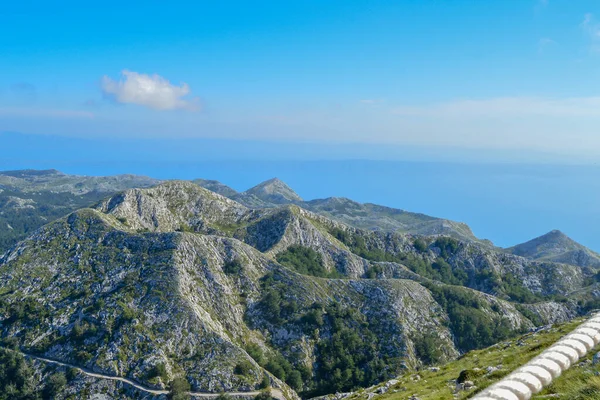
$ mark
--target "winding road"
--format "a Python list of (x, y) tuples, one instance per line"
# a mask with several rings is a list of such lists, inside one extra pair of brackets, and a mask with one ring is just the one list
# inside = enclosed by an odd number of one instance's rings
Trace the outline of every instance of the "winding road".
[[(104, 379), (122, 382), (144, 392), (156, 395), (170, 394), (168, 390), (153, 389), (131, 379), (97, 373), (85, 368), (76, 365), (42, 357), (8, 348), (1, 346), (0, 347), (5, 350), (20, 353), (25, 357), (60, 366), (73, 368), (88, 376), (100, 379)], [(261, 393), (260, 391), (250, 391), (248, 392), (227, 392), (223, 393), (231, 396), (251, 398)], [(204, 398), (214, 398), (219, 397), (220, 393), (193, 392), (189, 392), (189, 396)], [(286, 400), (286, 399), (281, 390), (270, 388), (271, 396), (279, 400)]]

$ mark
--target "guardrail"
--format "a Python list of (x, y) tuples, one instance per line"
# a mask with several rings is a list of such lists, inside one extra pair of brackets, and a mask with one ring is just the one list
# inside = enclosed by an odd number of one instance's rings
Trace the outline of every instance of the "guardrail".
[(540, 391), (589, 352), (600, 343), (600, 313), (597, 313), (570, 333), (562, 338), (549, 348), (523, 366), (504, 378), (473, 397), (474, 400), (527, 400)]

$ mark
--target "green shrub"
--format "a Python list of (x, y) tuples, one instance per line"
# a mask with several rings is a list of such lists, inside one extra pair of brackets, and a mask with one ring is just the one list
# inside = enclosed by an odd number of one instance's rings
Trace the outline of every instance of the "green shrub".
[(536, 326), (540, 326), (544, 325), (544, 321), (539, 315), (523, 306), (519, 304), (515, 304), (515, 308), (524, 316), (528, 319)]
[(365, 276), (368, 279), (376, 279), (383, 271), (382, 267), (378, 265), (373, 265), (366, 271)]
[(275, 399), (271, 396), (270, 391), (271, 390), (263, 390), (253, 399), (258, 400), (272, 400)]
[(428, 249), (427, 243), (423, 239), (419, 238), (413, 242), (413, 245), (417, 251), (421, 253), (425, 253)]
[(83, 364), (85, 364), (91, 360), (93, 356), (88, 352), (83, 350), (76, 353), (75, 357), (77, 361)]
[(223, 272), (227, 274), (240, 274), (243, 270), (243, 268), (241, 260), (237, 258), (234, 259), (225, 263), (223, 267)]
[(138, 316), (138, 312), (134, 309), (132, 308), (128, 305), (122, 302), (119, 302), (119, 308), (121, 309), (120, 318), (120, 322), (122, 323), (131, 321), (137, 317)]
[(148, 372), (146, 377), (149, 379), (160, 377), (163, 383), (164, 382), (168, 382), (168, 376), (167, 369), (164, 363), (158, 363), (153, 366)]
[(168, 396), (169, 400), (186, 400), (190, 398), (189, 393), (191, 389), (189, 382), (184, 377), (178, 377), (171, 381), (169, 386), (170, 392)]
[(260, 389), (265, 389), (270, 387), (271, 383), (270, 379), (267, 373), (263, 373), (263, 377), (261, 382), (259, 386)]
[(0, 400), (25, 399), (36, 399), (40, 398), (39, 392), (39, 388), (35, 387), (31, 378), (34, 374), (30, 364), (21, 354), (5, 350), (0, 348)]
[(286, 378), (286, 382), (290, 387), (296, 391), (299, 391), (302, 387), (303, 383), (302, 380), (302, 376), (300, 372), (296, 370), (292, 370)]
[(253, 344), (249, 344), (246, 348), (247, 353), (260, 365), (262, 366), (263, 365), (265, 361), (262, 350), (261, 349), (259, 345), (252, 343)]
[(286, 372), (284, 366), (279, 361), (279, 360), (272, 359), (268, 361), (266, 365), (266, 369), (270, 372), (276, 377), (280, 379), (285, 380), (286, 376)]
[(221, 392), (216, 398), (216, 400), (231, 400), (232, 398), (233, 397), (225, 393)]
[(469, 370), (464, 370), (460, 372), (459, 376), (456, 381), (458, 382), (456, 383), (463, 383), (467, 381), (473, 381), (478, 378), (486, 374), (486, 371), (482, 369), (478, 370), (468, 369)]
[[(370, 329), (366, 316), (354, 308), (344, 308), (334, 301), (326, 306), (315, 302), (307, 310), (303, 309), (292, 296), (287, 282), (283, 282), (273, 273), (268, 273), (261, 280), (262, 295), (257, 305), (264, 319), (277, 326), (289, 325), (301, 327), (305, 334), (310, 336), (316, 341), (314, 371), (303, 365), (294, 365), (280, 354), (270, 357), (264, 365), (265, 369), (297, 390), (303, 390), (302, 397), (314, 397), (324, 394), (336, 392), (349, 391), (361, 386), (368, 386), (397, 375), (401, 369), (402, 360), (396, 355), (391, 355), (383, 349), (384, 343), (379, 342), (377, 334)], [(253, 357), (258, 357), (258, 351), (252, 350)]]
[(459, 287), (430, 284), (425, 285), (431, 292), (435, 300), (445, 309), (449, 319), (449, 327), (455, 338), (456, 345), (460, 350), (465, 351), (486, 347), (505, 339), (516, 333), (512, 329), (509, 321), (500, 316), (495, 319), (482, 309), (484, 304), (471, 291)]
[(70, 382), (77, 378), (80, 372), (77, 368), (69, 367), (68, 369), (67, 367), (66, 375), (67, 381)]
[(286, 298), (285, 295), (287, 291), (286, 285), (276, 280), (273, 273), (269, 273), (261, 279), (261, 286), (263, 290), (262, 296), (258, 303), (258, 307), (261, 309), (266, 320), (274, 324), (279, 325), (284, 323), (293, 319), (299, 309), (296, 298)]
[(43, 390), (43, 397), (46, 398), (51, 399), (61, 392), (66, 385), (67, 384), (67, 380), (64, 374), (60, 372), (56, 372), (48, 377), (46, 380), (46, 383)]
[(253, 366), (250, 362), (246, 360), (241, 360), (243, 361), (238, 362), (235, 367), (234, 369), (234, 373), (238, 375), (242, 375), (244, 376), (249, 375), (253, 368)]
[(307, 328), (308, 332), (316, 327), (319, 328), (324, 325), (324, 317), (322, 308), (319, 306), (318, 308), (314, 308), (314, 307), (301, 317), (301, 323)]
[(439, 248), (441, 253), (441, 257), (446, 258), (450, 256), (455, 254), (459, 247), (459, 243), (456, 239), (448, 237), (440, 237), (436, 239), (433, 246)]
[[(315, 387), (306, 394), (308, 398), (330, 393), (351, 391), (359, 387), (366, 387), (385, 379), (398, 375), (401, 360), (393, 358), (381, 350), (381, 344), (376, 334), (369, 327), (365, 316), (357, 310), (352, 308), (342, 308), (338, 302), (327, 305), (324, 317), (325, 321), (323, 330), (327, 330), (327, 335), (322, 335), (316, 346), (315, 378)], [(310, 371), (305, 371), (305, 375), (310, 375)]]
[(425, 364), (433, 364), (438, 362), (442, 359), (444, 355), (441, 350), (441, 346), (440, 342), (438, 338), (435, 334), (427, 334), (419, 338), (414, 341), (415, 345), (415, 350), (417, 358), (421, 360)]

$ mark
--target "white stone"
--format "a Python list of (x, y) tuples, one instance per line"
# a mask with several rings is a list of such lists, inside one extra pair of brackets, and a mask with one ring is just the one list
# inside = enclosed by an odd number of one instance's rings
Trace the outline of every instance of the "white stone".
[(540, 392), (543, 388), (543, 384), (541, 380), (536, 376), (531, 373), (523, 372), (518, 372), (511, 375), (507, 378), (515, 381), (520, 382), (528, 386), (532, 393), (536, 393)]
[(536, 359), (528, 365), (541, 367), (551, 374), (553, 380), (554, 379), (560, 376), (562, 372), (560, 365), (553, 361), (548, 359), (543, 359), (539, 358), (541, 359)]
[(509, 380), (504, 380), (493, 386), (495, 387), (507, 389), (516, 394), (519, 400), (526, 400), (530, 399), (533, 393), (529, 387), (523, 383), (519, 381), (508, 379)]

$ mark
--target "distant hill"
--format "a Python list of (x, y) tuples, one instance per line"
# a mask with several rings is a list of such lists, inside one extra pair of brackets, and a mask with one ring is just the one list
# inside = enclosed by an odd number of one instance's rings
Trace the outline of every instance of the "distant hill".
[(335, 197), (305, 201), (292, 189), (277, 177), (259, 184), (244, 192), (240, 193), (217, 181), (198, 179), (193, 182), (205, 188), (230, 198), (250, 208), (270, 208), (288, 204), (294, 204), (319, 214), (345, 223), (358, 228), (388, 232), (400, 232), (424, 235), (448, 235), (463, 240), (477, 241), (492, 246), (490, 241), (477, 239), (467, 224), (393, 208), (367, 203), (360, 203), (347, 198)]
[(101, 177), (93, 176), (69, 175), (53, 169), (48, 170), (30, 170), (0, 171), (0, 189), (15, 190), (19, 190), (27, 193), (31, 192), (46, 191), (57, 193), (67, 193), (75, 195), (83, 195), (91, 193), (96, 193), (101, 194), (112, 193), (134, 187), (147, 187), (159, 184), (160, 180), (144, 176), (128, 174)]
[(0, 254), (16, 243), (43, 225), (82, 207), (89, 207), (107, 196), (129, 188), (154, 186), (161, 181), (143, 176), (129, 175), (122, 175), (103, 177), (68, 175), (56, 170), (29, 170), (7, 171), (0, 172)]
[(510, 253), (534, 260), (558, 262), (585, 267), (600, 268), (600, 254), (597, 253), (578, 243), (557, 229), (546, 234), (526, 242), (507, 249)]
[(245, 203), (249, 206), (258, 207), (266, 207), (274, 205), (293, 204), (303, 202), (303, 199), (286, 184), (278, 178), (273, 178), (255, 186), (244, 192), (232, 197), (236, 200)]
[(346, 198), (331, 198), (314, 200), (302, 203), (302, 206), (313, 212), (338, 220), (361, 229), (380, 230), (390, 232), (396, 231), (427, 236), (436, 235), (448, 235), (462, 240), (479, 241), (472, 232), (468, 225), (462, 223), (398, 209), (368, 203), (362, 204)]

